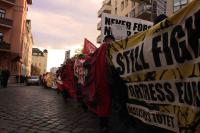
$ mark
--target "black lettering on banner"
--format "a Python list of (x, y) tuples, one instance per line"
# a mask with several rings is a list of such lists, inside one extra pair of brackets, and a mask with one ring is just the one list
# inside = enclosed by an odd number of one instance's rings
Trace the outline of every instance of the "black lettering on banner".
[(133, 31), (135, 31), (138, 26), (138, 23), (134, 23), (133, 27)]
[(166, 82), (166, 84), (165, 82), (163, 86), (165, 90), (168, 94), (169, 95), (166, 95), (167, 100), (170, 102), (174, 102), (175, 101), (175, 97), (172, 91), (172, 89), (171, 84)]
[(126, 21), (122, 21), (122, 23), (120, 24), (125, 25)]
[(163, 122), (163, 118), (166, 118), (162, 116), (165, 116), (163, 115), (158, 115), (157, 113), (157, 122), (160, 124), (164, 123)]
[(130, 92), (130, 95), (133, 97), (137, 97), (135, 93), (134, 89), (132, 85), (129, 85), (128, 88)]
[(127, 73), (130, 73), (130, 66), (129, 57), (130, 51), (125, 51), (123, 54), (123, 55), (125, 58), (127, 63), (126, 64)]
[(138, 24), (138, 30), (140, 33), (143, 29), (143, 25), (142, 24)]
[(136, 71), (138, 71), (142, 70), (142, 66), (140, 65), (139, 65), (138, 61), (139, 57), (138, 59), (139, 55), (139, 47), (138, 45), (135, 49), (135, 67)]
[(131, 30), (131, 22), (127, 22), (126, 25), (127, 29)]
[(123, 60), (123, 55), (120, 53), (118, 53), (117, 56), (117, 63), (118, 63), (120, 67), (118, 67), (116, 68), (120, 75), (123, 75), (125, 72), (125, 66), (122, 60)]
[[(187, 103), (188, 105), (189, 102), (187, 95), (189, 95), (185, 93), (186, 89), (191, 89), (186, 87), (190, 87), (186, 84), (188, 83), (182, 82), (176, 82), (176, 87), (178, 92), (179, 98), (179, 102), (182, 103)], [(193, 105), (191, 103), (189, 105)]]
[[(144, 42), (143, 44), (138, 46), (134, 49), (128, 50), (123, 52), (123, 54), (117, 54), (116, 59), (116, 63), (118, 63), (118, 65), (119, 65), (121, 69), (120, 70), (120, 75), (124, 75), (122, 74), (127, 73), (127, 74), (137, 71), (144, 70), (142, 69), (147, 69), (149, 68), (149, 64), (146, 62), (145, 62), (143, 49), (144, 47)], [(119, 67), (116, 68), (119, 69)]]
[(146, 25), (143, 26), (143, 31), (147, 30), (148, 28), (148, 26)]
[(147, 85), (145, 84), (140, 84), (140, 88), (141, 87), (143, 91), (143, 95), (144, 99), (149, 100), (151, 99), (150, 96), (149, 90)]
[(193, 99), (192, 90), (192, 86), (190, 86), (190, 82), (184, 82), (184, 95), (185, 103), (189, 105), (192, 105), (193, 103)]
[(173, 53), (175, 58), (178, 63), (184, 63), (186, 59), (188, 60), (192, 60), (192, 56), (191, 55), (186, 47), (186, 42), (185, 40), (181, 42), (178, 42), (177, 38), (180, 39), (185, 37), (185, 34), (183, 30), (181, 25), (177, 25), (172, 31), (171, 35), (171, 39), (170, 42), (172, 47)]
[(168, 32), (164, 32), (166, 33), (163, 33), (163, 49), (165, 56), (165, 60), (166, 58), (167, 65), (172, 65), (173, 63), (173, 61), (171, 51), (168, 45), (169, 41), (168, 40)]
[(105, 25), (111, 25), (110, 20), (110, 18), (106, 17), (105, 18)]
[(185, 104), (192, 106), (195, 106), (200, 107), (200, 90), (199, 92), (200, 83), (199, 81), (195, 82), (196, 81), (192, 81), (187, 82), (176, 82), (176, 87), (178, 94), (179, 98), (179, 102)]
[(166, 115), (162, 114), (152, 114), (154, 122), (157, 123), (159, 123), (161, 125), (167, 125), (169, 127), (173, 127), (174, 129), (174, 118), (171, 116)]
[(116, 24), (121, 24), (121, 20), (116, 20)]
[(139, 119), (148, 124), (156, 126), (170, 130), (175, 131), (176, 131), (175, 127), (175, 123), (174, 123), (175, 121), (173, 116), (170, 116), (170, 114), (165, 114), (161, 112), (150, 110), (148, 108), (141, 106), (141, 107), (137, 105), (128, 105), (128, 110), (129, 114)]
[(127, 31), (127, 36), (130, 36), (131, 34), (131, 32), (129, 31)]
[(142, 120), (144, 120), (150, 122), (151, 122), (151, 114), (148, 112), (142, 109), (131, 106), (128, 106), (128, 112), (132, 114), (137, 117), (142, 118)]
[(183, 96), (182, 98), (183, 94), (183, 84), (180, 82), (176, 82), (178, 83), (175, 83), (177, 90), (179, 98), (179, 102), (182, 103), (184, 103)]
[(168, 119), (167, 120), (168, 126), (175, 128), (173, 127), (175, 127), (174, 122), (174, 117), (170, 116), (166, 118)]
[(150, 28), (152, 26), (150, 26), (143, 24), (139, 23), (138, 25), (138, 23), (134, 23), (133, 26), (132, 30), (135, 31), (137, 31), (135, 34), (139, 32), (144, 31)]
[(150, 83), (151, 84), (148, 84), (151, 97), (151, 98), (153, 101), (157, 101), (157, 98), (155, 97), (154, 84)]
[(156, 85), (155, 83), (155, 88), (158, 93), (157, 98), (161, 101), (165, 101), (165, 95), (162, 90), (163, 89), (162, 84), (158, 83)]
[(111, 20), (111, 24), (114, 24), (115, 22), (117, 20), (112, 18)]
[(143, 95), (141, 90), (139, 86), (138, 85), (134, 85), (134, 88), (136, 89), (134, 89), (137, 96), (137, 98), (143, 98)]
[(135, 72), (135, 66), (134, 68), (135, 65), (134, 64), (135, 60), (134, 55), (135, 51), (134, 53), (134, 49), (132, 49), (130, 55), (132, 67), (132, 72)]
[[(200, 9), (199, 11), (195, 13), (195, 15), (194, 26), (193, 25), (193, 18), (192, 16), (188, 18), (185, 22), (185, 26), (187, 30), (188, 41), (190, 46), (192, 49), (194, 53), (195, 57), (196, 58), (200, 56), (200, 47), (199, 43), (200, 35)], [(194, 28), (192, 27), (196, 27)]]
[(152, 41), (152, 51), (155, 64), (156, 67), (160, 67), (161, 65), (160, 57), (159, 54), (161, 53), (161, 49), (162, 48), (158, 47), (158, 44), (161, 40), (161, 35), (154, 37)]
[(200, 82), (196, 83), (197, 82), (192, 82), (192, 88), (194, 88), (194, 94), (193, 92), (196, 103), (196, 106), (199, 107), (200, 107), (200, 88), (199, 90), (200, 86)]
[(171, 84), (169, 83), (154, 83), (142, 84), (143, 83), (139, 84), (128, 85), (128, 89), (130, 90), (130, 95), (135, 98), (139, 100), (148, 100), (153, 101), (157, 102), (155, 101), (165, 102), (167, 99), (169, 102), (173, 102), (175, 101), (175, 97), (172, 91), (171, 90)]
[(104, 35), (111, 35), (112, 34), (111, 31), (111, 27), (105, 26), (104, 33)]

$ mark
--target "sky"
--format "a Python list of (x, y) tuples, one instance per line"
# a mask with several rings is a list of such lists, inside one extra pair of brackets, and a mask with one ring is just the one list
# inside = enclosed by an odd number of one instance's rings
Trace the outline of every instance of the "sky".
[(41, 50), (46, 49), (48, 50), (48, 55), (47, 70), (49, 71), (51, 67), (57, 67), (63, 63), (65, 55), (64, 55), (66, 50), (71, 50), (71, 56), (74, 55), (75, 49), (83, 47), (84, 38), (86, 38), (92, 42), (98, 47), (96, 43), (96, 38), (101, 33), (97, 31), (97, 23), (101, 20), (97, 17), (97, 13), (101, 6), (103, 0), (33, 0), (33, 4), (29, 6), (28, 15), (28, 19), (31, 19), (32, 25), (32, 31), (33, 35), (34, 43), (33, 47), (41, 48)]

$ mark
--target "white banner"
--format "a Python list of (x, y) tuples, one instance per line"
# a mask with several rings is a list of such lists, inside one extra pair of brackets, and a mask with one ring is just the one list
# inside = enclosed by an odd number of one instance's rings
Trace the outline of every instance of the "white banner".
[(116, 16), (109, 14), (103, 13), (102, 15), (102, 19), (101, 38), (101, 42), (103, 42), (105, 36), (108, 35), (112, 34), (115, 38), (116, 40), (120, 40), (124, 39), (129, 36), (131, 36), (139, 32), (145, 31), (146, 30), (150, 28), (153, 24), (152, 22), (135, 18), (125, 17), (120, 16)]

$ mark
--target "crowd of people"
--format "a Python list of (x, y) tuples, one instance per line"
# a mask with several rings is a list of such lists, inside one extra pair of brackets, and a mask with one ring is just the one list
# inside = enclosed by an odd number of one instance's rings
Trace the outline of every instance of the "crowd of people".
[[(14, 73), (12, 73), (15, 77), (15, 81), (13, 82), (18, 83), (25, 83), (26, 81), (27, 75), (26, 71), (26, 67), (21, 60), (21, 59), (18, 55), (13, 61), (13, 67), (14, 65), (13, 69)], [(8, 85), (9, 80), (11, 76), (11, 71), (8, 66), (4, 65), (1, 67), (0, 68), (0, 85), (2, 88), (6, 88)]]
[[(116, 71), (109, 66), (107, 58), (107, 51), (110, 45), (115, 39), (112, 35), (107, 35), (104, 39), (104, 43), (93, 53), (89, 55), (83, 54), (78, 55), (75, 57), (67, 60), (65, 64), (58, 70), (56, 74), (57, 80), (57, 89), (63, 96), (66, 99), (70, 97), (76, 99), (80, 107), (85, 111), (89, 110), (93, 112), (99, 117), (100, 127), (102, 133), (108, 133), (109, 127), (109, 118), (111, 114), (111, 104), (115, 103), (115, 108), (121, 108), (119, 112), (121, 118), (127, 116), (128, 114), (125, 107), (126, 97), (127, 93), (122, 90), (127, 90), (122, 88), (124, 83), (119, 80), (119, 76), (115, 75)], [(124, 107), (118, 107), (119, 103), (121, 104), (119, 105)], [(121, 101), (119, 102), (117, 100), (117, 99)], [(110, 77), (110, 79), (107, 78)], [(114, 81), (116, 82), (111, 82)]]
[[(128, 126), (134, 122), (128, 114), (126, 105), (128, 98), (128, 94), (125, 83), (123, 81), (120, 77), (118, 71), (109, 63), (108, 54), (108, 50), (112, 43), (116, 39), (111, 35), (107, 35), (104, 39), (104, 43), (93, 53), (89, 55), (81, 54), (75, 57), (70, 59), (57, 71), (56, 76), (58, 80), (57, 84), (58, 90), (62, 94), (65, 99), (70, 97), (75, 98), (80, 105), (84, 110), (89, 110), (95, 113), (99, 118), (101, 133), (109, 133), (109, 123), (111, 118), (113, 114), (118, 115), (118, 120), (122, 126)], [(154, 25), (166, 18), (167, 17), (162, 15), (154, 21)]]

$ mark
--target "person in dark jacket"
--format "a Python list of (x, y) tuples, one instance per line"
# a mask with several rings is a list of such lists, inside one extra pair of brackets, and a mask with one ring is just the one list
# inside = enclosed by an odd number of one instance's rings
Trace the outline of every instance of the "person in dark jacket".
[[(99, 116), (99, 121), (101, 133), (109, 133), (109, 124), (110, 118), (107, 116)], [(106, 35), (104, 38), (103, 42), (105, 43), (101, 45), (108, 45), (108, 46), (112, 44), (115, 40), (114, 36), (112, 35)], [(110, 87), (109, 84), (108, 86)], [(107, 52), (106, 53), (107, 55)]]
[(2, 83), (1, 83), (3, 88), (6, 88), (7, 87), (9, 76), (10, 78), (10, 73), (8, 69), (5, 69), (3, 70), (1, 76), (2, 74)]

